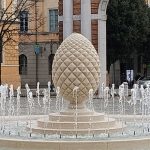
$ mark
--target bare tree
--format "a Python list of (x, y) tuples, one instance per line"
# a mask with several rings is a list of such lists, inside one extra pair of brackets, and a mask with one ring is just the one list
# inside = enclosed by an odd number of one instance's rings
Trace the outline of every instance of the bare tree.
[(1, 47), (1, 52), (2, 50), (2, 49), (5, 44), (6, 43), (11, 40), (15, 40), (12, 37), (12, 35), (18, 31), (18, 30), (17, 26), (14, 27), (15, 24), (19, 23), (19, 18), (21, 10), (22, 11), (26, 11), (30, 9), (34, 4), (33, 1), (25, 0), (10, 0), (8, 4), (7, 1), (8, 0), (1, 0), (0, 17), (0, 31)]
[[(18, 42), (18, 38), (17, 37), (15, 40), (14, 35), (19, 35), (19, 30), (20, 16), (20, 12), (26, 11), (30, 11), (35, 5), (35, 3), (39, 0), (0, 0), (0, 85), (1, 83), (1, 63), (3, 62), (2, 57), (3, 49), (6, 44), (10, 44), (12, 42)], [(29, 21), (33, 21), (33, 17), (32, 19)], [(41, 22), (43, 22), (42, 20)], [(39, 25), (41, 25), (40, 23)]]

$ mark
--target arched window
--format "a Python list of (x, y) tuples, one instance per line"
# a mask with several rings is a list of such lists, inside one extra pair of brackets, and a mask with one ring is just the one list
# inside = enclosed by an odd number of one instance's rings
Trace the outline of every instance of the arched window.
[(49, 75), (52, 75), (52, 65), (54, 57), (55, 54), (50, 54), (48, 59), (49, 63)]
[(19, 74), (24, 75), (28, 74), (27, 73), (27, 57), (23, 54), (22, 53), (19, 57)]

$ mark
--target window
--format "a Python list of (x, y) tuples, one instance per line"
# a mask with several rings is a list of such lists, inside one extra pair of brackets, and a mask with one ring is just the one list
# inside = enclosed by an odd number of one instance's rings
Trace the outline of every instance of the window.
[(19, 74), (24, 75), (28, 74), (27, 73), (27, 57), (23, 54), (19, 56)]
[(15, 12), (18, 8), (17, 9), (18, 1), (19, 0), (13, 0), (12, 5), (12, 12)]
[(6, 8), (6, 0), (0, 0), (0, 11), (7, 9)]
[(26, 11), (21, 11), (20, 14), (20, 31), (23, 32), (27, 32), (28, 30), (28, 12)]
[(52, 75), (52, 67), (54, 56), (56, 54), (50, 54), (48, 59), (49, 61), (49, 74)]
[(2, 8), (2, 1), (0, 1), (0, 11)]
[(52, 32), (58, 32), (58, 10), (56, 9), (51, 9), (53, 10), (49, 10), (49, 31)]

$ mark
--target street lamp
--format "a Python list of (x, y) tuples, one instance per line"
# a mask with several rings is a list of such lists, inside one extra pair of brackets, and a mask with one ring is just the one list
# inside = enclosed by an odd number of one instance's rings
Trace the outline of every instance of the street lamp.
[[(54, 86), (52, 78), (52, 65), (55, 54), (53, 51), (54, 48), (58, 49), (59, 43), (59, 41), (57, 41), (51, 40), (50, 43), (50, 51), (49, 62), (49, 66), (50, 80), (51, 84), (50, 88), (50, 92), (54, 92), (54, 88), (53, 90)], [(56, 46), (56, 47), (53, 46), (57, 45)]]

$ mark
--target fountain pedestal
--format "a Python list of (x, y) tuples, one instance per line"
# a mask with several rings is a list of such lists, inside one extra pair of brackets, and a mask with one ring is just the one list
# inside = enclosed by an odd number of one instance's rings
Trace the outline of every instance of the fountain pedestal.
[[(41, 119), (37, 120), (37, 124), (34, 126), (32, 126), (32, 131), (33, 133), (48, 134), (58, 134), (70, 136), (77, 135), (75, 134), (85, 136), (89, 134), (94, 134), (94, 135), (103, 133), (107, 133), (118, 132), (123, 129), (121, 128), (124, 127), (121, 123), (117, 122), (115, 119), (111, 118), (108, 119), (103, 113), (98, 113), (94, 111), (91, 111), (85, 108), (71, 109), (70, 106), (67, 110), (59, 113), (50, 113), (47, 119)], [(26, 128), (29, 129), (29, 127)]]

